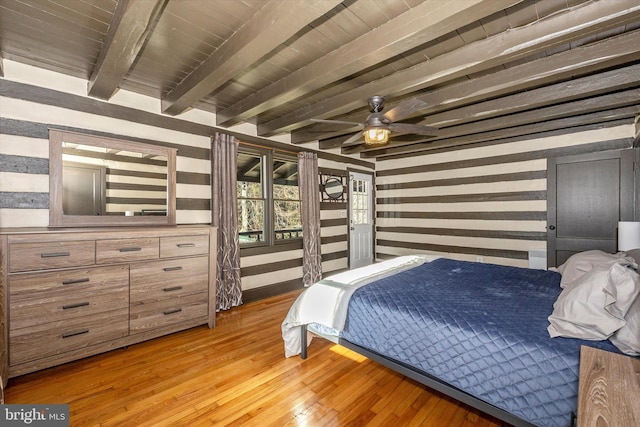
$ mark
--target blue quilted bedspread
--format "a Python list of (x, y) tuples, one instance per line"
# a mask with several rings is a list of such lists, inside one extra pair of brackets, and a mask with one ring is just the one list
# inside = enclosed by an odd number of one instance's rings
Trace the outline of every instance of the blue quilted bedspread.
[(553, 304), (560, 292), (560, 275), (555, 272), (458, 261), (447, 259), (439, 259), (432, 262), (370, 284), (356, 291), (350, 300), (347, 321), (342, 338), (392, 359), (402, 362), (434, 376), (474, 396), (536, 425), (553, 427), (570, 426), (572, 412), (577, 413), (579, 346), (586, 345), (617, 351), (608, 341), (596, 342), (564, 338), (550, 338), (547, 332), (548, 316), (553, 312)]

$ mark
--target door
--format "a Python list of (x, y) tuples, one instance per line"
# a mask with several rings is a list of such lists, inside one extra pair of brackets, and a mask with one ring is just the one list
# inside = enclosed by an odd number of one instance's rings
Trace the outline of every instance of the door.
[(371, 175), (355, 172), (349, 172), (349, 179), (350, 183), (349, 190), (349, 217), (350, 221), (349, 238), (349, 268), (356, 268), (368, 265), (373, 262), (374, 243), (373, 240), (373, 179)]
[(596, 249), (611, 253), (617, 252), (617, 223), (621, 220), (633, 220), (633, 162), (634, 154), (632, 149), (548, 159), (547, 191), (547, 234), (548, 266), (558, 266), (575, 253), (587, 250)]
[(106, 171), (104, 167), (66, 162), (63, 165), (63, 213), (66, 215), (104, 215), (106, 206), (105, 193), (105, 179)]

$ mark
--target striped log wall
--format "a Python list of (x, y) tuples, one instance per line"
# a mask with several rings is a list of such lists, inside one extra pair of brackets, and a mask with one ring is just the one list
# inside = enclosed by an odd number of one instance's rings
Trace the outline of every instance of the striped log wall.
[[(347, 199), (348, 193), (348, 188), (344, 188), (344, 199), (338, 202), (322, 201), (320, 214), (321, 226), (321, 249), (323, 262), (322, 267), (324, 275), (347, 269), (348, 265), (348, 221), (347, 217), (348, 211)], [(321, 176), (341, 178), (344, 177), (345, 184), (348, 183), (348, 173), (344, 164), (333, 161), (321, 160), (319, 162), (319, 172)]]
[(382, 258), (419, 252), (441, 254), (452, 258), (524, 267), (528, 266), (528, 251), (532, 249), (546, 250), (547, 182), (546, 178), (547, 158), (632, 147), (635, 127), (627, 121), (610, 123), (595, 127), (576, 128), (571, 133), (557, 134), (541, 134), (524, 139), (479, 144), (469, 148), (448, 149), (427, 154), (397, 157), (378, 161), (376, 165), (377, 217), (377, 257)]
[[(164, 116), (154, 111), (160, 108), (159, 101), (120, 90), (109, 102), (86, 97), (86, 80), (37, 69), (10, 61), (5, 61), (5, 75), (0, 81), (0, 227), (47, 227), (49, 222), (48, 129), (55, 128), (177, 148), (176, 218), (178, 224), (211, 224), (210, 181), (210, 136), (221, 129), (207, 125), (216, 121), (210, 113), (194, 110), (177, 117)], [(272, 248), (254, 248), (241, 251), (241, 271), (245, 301), (301, 287), (302, 267), (302, 251), (300, 242), (280, 244)], [(342, 218), (332, 207), (322, 212), (323, 267), (327, 272), (346, 268), (346, 218)], [(374, 163), (321, 152), (319, 162), (321, 166), (344, 170), (353, 166), (372, 171)], [(278, 148), (292, 145), (241, 134), (236, 130), (230, 130), (237, 138)]]

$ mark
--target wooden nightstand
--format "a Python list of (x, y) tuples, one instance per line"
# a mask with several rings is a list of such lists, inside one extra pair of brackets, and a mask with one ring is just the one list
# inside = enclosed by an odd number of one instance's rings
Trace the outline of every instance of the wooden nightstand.
[(578, 410), (577, 427), (631, 427), (640, 426), (640, 359), (601, 350), (586, 346), (581, 346)]

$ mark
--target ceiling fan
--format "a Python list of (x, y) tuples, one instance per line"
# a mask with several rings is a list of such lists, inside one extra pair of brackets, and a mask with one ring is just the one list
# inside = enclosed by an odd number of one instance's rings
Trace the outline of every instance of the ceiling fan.
[(398, 133), (407, 133), (428, 136), (435, 136), (437, 129), (430, 126), (405, 123), (396, 123), (416, 111), (428, 106), (428, 104), (416, 98), (409, 99), (400, 103), (395, 107), (385, 113), (382, 113), (386, 99), (382, 96), (376, 95), (369, 98), (368, 102), (370, 113), (363, 123), (336, 120), (310, 119), (315, 122), (338, 124), (357, 126), (361, 128), (358, 132), (346, 140), (342, 144), (343, 147), (363, 144), (367, 147), (381, 147), (388, 143), (391, 132)]

